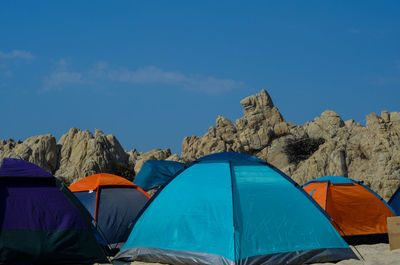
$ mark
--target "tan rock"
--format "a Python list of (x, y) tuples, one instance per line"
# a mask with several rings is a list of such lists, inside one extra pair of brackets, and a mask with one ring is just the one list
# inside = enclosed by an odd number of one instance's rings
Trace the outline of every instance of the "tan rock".
[(260, 93), (246, 98), (240, 101), (244, 108), (244, 116), (237, 120), (235, 124), (225, 117), (218, 116), (215, 127), (211, 127), (203, 137), (194, 136), (184, 138), (182, 145), (182, 151), (181, 158), (185, 161), (191, 161), (205, 155), (220, 152), (234, 151), (235, 152), (258, 153), (270, 144), (275, 133), (274, 126), (276, 126), (276, 130), (283, 134), (289, 130), (288, 124), (284, 122), (284, 120), (282, 116), (274, 105), (270, 97), (266, 91), (262, 90)]
[(147, 160), (165, 160), (171, 157), (171, 150), (168, 148), (164, 150), (160, 149), (155, 149), (145, 153), (139, 153), (136, 160), (134, 169), (136, 174), (139, 172), (143, 165)]
[[(212, 127), (203, 137), (194, 136), (185, 138), (182, 144), (182, 152), (181, 157), (186, 161), (191, 161), (201, 156), (221, 151), (231, 151), (242, 152), (257, 156), (268, 161), (288, 174), (301, 184), (314, 178), (329, 175), (345, 176), (362, 181), (387, 200), (400, 185), (400, 112), (389, 113), (385, 111), (381, 112), (381, 117), (374, 113), (368, 114), (366, 128), (353, 120), (344, 121), (335, 111), (326, 111), (312, 121), (302, 125), (295, 125), (285, 122), (266, 91), (262, 90), (259, 94), (245, 98), (241, 102), (244, 108), (244, 116), (237, 120), (235, 124), (222, 117), (218, 117), (216, 127)], [(324, 143), (320, 145), (303, 160), (297, 164), (290, 161), (286, 150), (288, 139), (310, 139), (310, 143), (314, 142), (321, 138), (325, 139)]]
[(307, 124), (306, 127), (307, 134), (312, 138), (321, 138), (328, 139), (334, 137), (337, 133), (339, 129), (345, 126), (345, 123), (337, 113), (333, 111), (326, 111), (321, 114), (321, 117), (318, 117), (314, 119), (314, 121)]
[(95, 135), (88, 131), (82, 131), (76, 128), (71, 128), (69, 132), (61, 137), (58, 143), (61, 146), (60, 155), (59, 167), (55, 174), (55, 176), (60, 178), (67, 183), (71, 183), (86, 176), (102, 172), (113, 172), (113, 168), (121, 164), (127, 164), (130, 159), (116, 138), (112, 135), (105, 136), (103, 132), (97, 129), (95, 131)]
[(12, 140), (0, 141), (0, 157), (9, 157), (22, 159), (33, 163), (43, 168), (49, 172), (54, 173), (57, 167), (58, 157), (58, 150), (55, 137), (49, 134), (47, 135), (43, 135), (31, 137), (22, 142), (16, 142)]
[[(105, 135), (97, 128), (94, 135), (90, 132), (73, 128), (56, 143), (54, 136), (48, 135), (35, 136), (22, 141), (4, 140), (0, 141), (0, 157), (18, 157), (35, 163), (62, 179), (68, 184), (87, 175), (102, 172), (116, 172), (119, 168), (133, 175), (139, 171), (145, 161), (151, 159), (189, 162), (208, 154), (225, 151), (241, 152), (257, 156), (271, 163), (289, 175), (300, 184), (320, 176), (331, 175), (346, 176), (363, 182), (387, 200), (400, 185), (400, 112), (392, 112), (382, 111), (380, 116), (374, 113), (367, 115), (365, 127), (353, 120), (343, 121), (335, 111), (326, 111), (312, 121), (302, 125), (294, 125), (285, 121), (266, 91), (262, 90), (259, 94), (247, 97), (241, 101), (245, 114), (234, 123), (228, 119), (218, 115), (215, 126), (211, 126), (202, 137), (197, 136), (185, 137), (183, 141), (181, 158), (167, 149), (156, 149), (142, 154), (135, 149), (125, 152), (114, 135)], [(295, 162), (289, 158), (289, 142), (303, 141), (304, 145), (295, 145), (294, 151), (301, 159)], [(316, 147), (311, 145), (317, 143)]]

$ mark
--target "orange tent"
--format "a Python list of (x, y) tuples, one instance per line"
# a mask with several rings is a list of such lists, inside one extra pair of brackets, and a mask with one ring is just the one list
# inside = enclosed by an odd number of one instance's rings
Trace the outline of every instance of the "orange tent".
[(331, 218), (331, 222), (337, 230), (349, 244), (383, 242), (387, 241), (387, 217), (395, 216), (395, 214), (387, 203), (377, 194), (361, 183), (344, 177), (330, 176), (326, 177), (318, 178), (303, 185), (303, 189), (324, 209)]
[(148, 194), (135, 184), (121, 177), (111, 174), (101, 173), (86, 177), (72, 184), (69, 188), (73, 193), (81, 202), (92, 216), (103, 236), (110, 248), (117, 249), (121, 247), (129, 235), (133, 223), (137, 215), (148, 201), (150, 197)]
[[(109, 187), (130, 187), (136, 189), (142, 193), (148, 198), (151, 197), (145, 191), (135, 184), (126, 179), (112, 174), (104, 173), (100, 173), (98, 174), (90, 175), (76, 182), (69, 186), (69, 188), (72, 192), (99, 191), (99, 189)], [(99, 196), (100, 192), (96, 192), (96, 196), (95, 213), (94, 218), (96, 222), (98, 217), (97, 211), (98, 213)]]

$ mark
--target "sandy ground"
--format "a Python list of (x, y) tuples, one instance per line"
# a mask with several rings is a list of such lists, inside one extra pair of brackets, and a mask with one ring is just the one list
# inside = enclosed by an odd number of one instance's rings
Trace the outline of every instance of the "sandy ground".
[[(400, 265), (400, 249), (396, 250), (390, 251), (389, 244), (377, 244), (373, 245), (361, 245), (354, 247), (352, 246), (353, 251), (359, 256), (358, 251), (361, 255), (363, 257), (358, 260), (344, 260), (334, 264), (341, 265)], [(323, 265), (332, 265), (335, 263), (317, 263)]]
[[(358, 260), (346, 260), (336, 263), (315, 263), (314, 265), (358, 265), (400, 265), (400, 249), (396, 250), (390, 251), (388, 244), (377, 244), (373, 245), (362, 245), (356, 246), (356, 250), (352, 247), (354, 252), (358, 255), (358, 251), (364, 259)], [(131, 265), (163, 265), (159, 263), (132, 262)]]

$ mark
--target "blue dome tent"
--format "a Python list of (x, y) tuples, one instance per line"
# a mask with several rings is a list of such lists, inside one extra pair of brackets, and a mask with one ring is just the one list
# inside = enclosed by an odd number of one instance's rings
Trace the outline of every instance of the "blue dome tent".
[(339, 261), (343, 259), (356, 258), (356, 256), (330, 223), (328, 217), (316, 203), (290, 178), (264, 161), (252, 156), (235, 153), (218, 153), (201, 158), (195, 161), (173, 179), (155, 196), (137, 221), (124, 247), (114, 258), (115, 265), (133, 260), (174, 264), (244, 265), (269, 264), (296, 264)]
[(147, 160), (143, 165), (141, 169), (134, 179), (134, 183), (140, 187), (147, 191), (148, 190), (162, 186), (169, 182), (177, 173), (185, 168), (186, 164), (174, 161), (158, 160)]

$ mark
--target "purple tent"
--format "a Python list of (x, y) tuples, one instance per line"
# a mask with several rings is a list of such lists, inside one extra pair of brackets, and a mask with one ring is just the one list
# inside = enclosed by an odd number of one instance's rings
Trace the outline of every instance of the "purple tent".
[(10, 158), (0, 159), (0, 264), (47, 264), (108, 262), (94, 236), (94, 231), (89, 215), (79, 202), (59, 180), (43, 169), (27, 161)]

